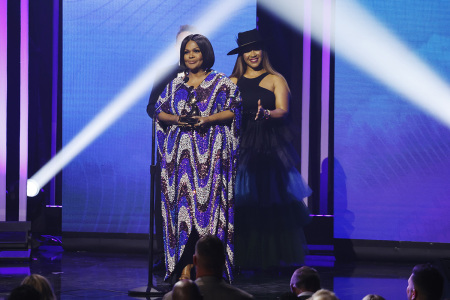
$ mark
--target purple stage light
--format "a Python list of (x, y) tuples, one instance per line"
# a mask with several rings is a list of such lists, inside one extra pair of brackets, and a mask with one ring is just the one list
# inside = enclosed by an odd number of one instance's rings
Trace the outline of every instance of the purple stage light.
[(321, 126), (321, 163), (328, 157), (328, 152), (329, 144), (328, 146), (329, 132), (329, 115), (330, 71), (330, 54), (331, 32), (331, 17), (332, 5), (330, 0), (323, 0), (323, 25), (322, 48), (322, 78), (321, 95), (322, 99)]
[(310, 216), (315, 217), (334, 217), (334, 215), (322, 215), (320, 214), (316, 215), (310, 214)]
[(0, 267), (0, 275), (5, 276), (18, 275), (27, 276), (31, 274), (30, 271), (30, 267)]
[[(59, 14), (60, 10), (59, 5), (59, 1), (53, 1), (53, 37), (52, 60), (52, 120), (51, 151), (51, 157), (54, 157), (56, 154), (57, 142), (58, 106), (58, 80), (59, 58)], [(55, 205), (55, 177), (50, 182), (50, 204)]]
[(19, 161), (19, 221), (26, 221), (27, 191), (27, 179), (28, 157), (28, 71), (29, 63), (28, 42), (29, 32), (28, 28), (29, 20), (29, 4), (28, 0), (21, 0), (21, 30), (20, 37), (21, 35), (20, 46), (20, 130)]
[(7, 0), (0, 0), (0, 221), (6, 221), (6, 154), (7, 156), (6, 149), (7, 103)]
[(319, 251), (334, 251), (334, 245), (309, 245), (307, 246), (308, 250)]
[(312, 8), (311, 0), (305, 0), (303, 4), (304, 5), (303, 18), (303, 72), (302, 76), (303, 80), (302, 85), (302, 124), (301, 143), (302, 147), (301, 152), (301, 172), (306, 182), (308, 182), (309, 158), (309, 127), (310, 119), (309, 121), (310, 109), (310, 77), (311, 69), (310, 71), (311, 63), (311, 30)]

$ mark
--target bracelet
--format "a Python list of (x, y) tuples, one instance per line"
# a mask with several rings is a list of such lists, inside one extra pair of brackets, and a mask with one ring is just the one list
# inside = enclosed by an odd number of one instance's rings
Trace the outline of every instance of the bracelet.
[(267, 109), (265, 109), (264, 112), (264, 119), (269, 119), (271, 114), (271, 111)]

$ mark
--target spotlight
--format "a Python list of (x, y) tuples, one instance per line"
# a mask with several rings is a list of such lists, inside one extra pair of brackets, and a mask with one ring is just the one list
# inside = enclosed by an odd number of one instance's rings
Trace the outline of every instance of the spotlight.
[[(336, 53), (351, 63), (429, 114), (450, 128), (450, 89), (446, 81), (412, 51), (396, 36), (357, 2), (352, 0), (338, 0), (336, 4), (336, 20), (339, 19), (339, 26), (336, 30), (335, 45), (330, 45)], [(309, 14), (311, 18), (311, 37), (322, 43), (322, 20), (318, 14), (304, 10), (304, 1), (296, 0), (258, 0), (265, 8), (284, 20), (297, 30), (302, 31), (305, 14)]]
[(32, 179), (28, 179), (27, 182), (27, 196), (29, 197), (33, 197), (37, 195), (39, 193), (40, 189), (39, 185), (37, 181)]

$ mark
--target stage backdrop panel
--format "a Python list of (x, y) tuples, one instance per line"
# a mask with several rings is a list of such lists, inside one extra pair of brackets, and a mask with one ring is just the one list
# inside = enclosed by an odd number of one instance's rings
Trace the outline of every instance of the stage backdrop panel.
[[(176, 0), (117, 0), (75, 1), (63, 0), (63, 145), (65, 145), (141, 71), (175, 41), (175, 37), (181, 25), (194, 23), (202, 11), (214, 1), (207, 0), (186, 1)], [(151, 119), (146, 115), (147, 95), (63, 170), (62, 194), (63, 216), (62, 230), (68, 232), (148, 233), (149, 228), (149, 171), (151, 147)], [(236, 46), (235, 39), (238, 32), (256, 28), (256, 0), (254, 0), (232, 16), (218, 32), (209, 37), (215, 50), (216, 62), (213, 68), (230, 75), (236, 58), (225, 54)]]
[[(337, 56), (335, 71), (335, 238), (356, 239), (450, 243), (450, 219), (448, 215), (450, 208), (450, 129), (403, 98), (353, 67)], [(359, 2), (417, 55), (434, 69), (446, 82), (450, 82), (450, 58), (448, 50), (450, 46), (450, 1), (430, 1), (412, 0), (390, 1), (360, 0)], [(336, 0), (336, 30), (339, 30), (340, 14), (340, 2)], [(339, 48), (339, 39), (335, 46)]]

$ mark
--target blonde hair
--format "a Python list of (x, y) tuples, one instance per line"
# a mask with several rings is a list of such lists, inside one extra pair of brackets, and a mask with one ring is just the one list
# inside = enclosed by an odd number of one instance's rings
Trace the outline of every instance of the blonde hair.
[(334, 292), (324, 289), (320, 289), (312, 295), (311, 300), (339, 300), (335, 294)]
[(45, 277), (38, 274), (33, 274), (24, 278), (24, 279), (21, 284), (24, 285), (29, 285), (35, 288), (41, 295), (41, 299), (44, 300), (56, 300), (56, 297), (50, 283)]

